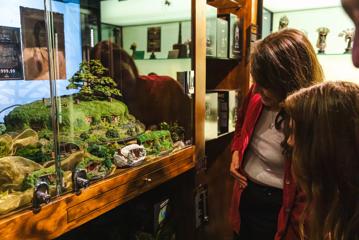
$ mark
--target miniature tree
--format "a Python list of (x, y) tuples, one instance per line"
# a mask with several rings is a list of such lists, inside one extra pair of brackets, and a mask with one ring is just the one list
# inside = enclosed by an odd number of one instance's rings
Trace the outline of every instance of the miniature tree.
[(112, 78), (108, 76), (108, 69), (103, 66), (99, 60), (90, 60), (90, 61), (81, 62), (79, 71), (76, 72), (73, 77), (69, 79), (70, 84), (67, 87), (67, 89), (80, 89), (79, 96), (84, 99), (90, 100), (95, 98), (100, 99), (107, 99), (111, 97), (116, 97), (121, 95), (120, 91), (116, 88), (117, 86), (116, 82)]

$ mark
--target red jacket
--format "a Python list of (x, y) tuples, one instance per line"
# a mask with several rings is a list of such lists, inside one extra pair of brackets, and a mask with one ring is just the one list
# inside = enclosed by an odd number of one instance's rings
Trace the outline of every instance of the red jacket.
[[(305, 199), (303, 193), (299, 192), (292, 176), (291, 171), (291, 161), (288, 159), (285, 163), (284, 170), (283, 203), (278, 218), (278, 227), (275, 240), (282, 240), (280, 239), (292, 240), (299, 239), (298, 222), (304, 207)], [(263, 106), (260, 95), (254, 92), (254, 86), (253, 84), (249, 92), (249, 93), (244, 100), (242, 107), (238, 113), (237, 119), (236, 130), (233, 140), (232, 147), (232, 151), (239, 151), (240, 168), (242, 168), (242, 162), (245, 151), (249, 144), (253, 132), (262, 110)], [(241, 194), (243, 190), (239, 186), (238, 181), (235, 181), (233, 189), (232, 200), (230, 208), (230, 220), (233, 230), (238, 233), (240, 228), (240, 218), (239, 207)]]

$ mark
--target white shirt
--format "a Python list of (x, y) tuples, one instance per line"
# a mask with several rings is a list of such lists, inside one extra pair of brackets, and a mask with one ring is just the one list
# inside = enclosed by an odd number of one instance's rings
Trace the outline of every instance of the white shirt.
[(276, 117), (278, 113), (277, 111), (272, 111), (264, 108), (253, 132), (251, 140), (244, 157), (244, 170), (250, 178), (257, 182), (270, 186), (283, 189), (284, 165), (284, 161), (283, 148), (281, 147), (281, 143), (284, 139), (284, 134), (276, 129), (274, 125)]

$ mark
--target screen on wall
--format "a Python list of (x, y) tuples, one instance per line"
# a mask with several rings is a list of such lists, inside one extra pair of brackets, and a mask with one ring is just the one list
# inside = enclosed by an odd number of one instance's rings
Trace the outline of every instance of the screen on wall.
[[(24, 62), (25, 80), (44, 80), (49, 79), (48, 49), (46, 25), (44, 18), (45, 14), (43, 10), (30, 8), (20, 7), (21, 24)], [(56, 79), (66, 79), (65, 47), (64, 40), (64, 19), (63, 14), (57, 13), (53, 13), (54, 33), (58, 49), (56, 53), (57, 65), (57, 74)]]
[(0, 80), (16, 80), (23, 79), (22, 62), (21, 48), (20, 37), (20, 30), (19, 28), (0, 26)]

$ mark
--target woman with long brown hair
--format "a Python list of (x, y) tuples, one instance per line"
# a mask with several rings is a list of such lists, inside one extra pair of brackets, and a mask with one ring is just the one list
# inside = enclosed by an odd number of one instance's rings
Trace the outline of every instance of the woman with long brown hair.
[(310, 86), (315, 83), (322, 81), (323, 75), (314, 50), (310, 42), (302, 32), (294, 29), (285, 29), (268, 36), (257, 44), (252, 55), (251, 66), (251, 73), (254, 83), (238, 112), (236, 130), (232, 146), (232, 160), (230, 171), (235, 180), (230, 211), (230, 218), (233, 229), (236, 233), (235, 239), (248, 240), (298, 239), (297, 220), (303, 208), (303, 199), (291, 176), (290, 168), (290, 159), (286, 158), (282, 144), (285, 140), (283, 130), (284, 111), (279, 106), (289, 94), (302, 88)]
[(359, 86), (353, 83), (345, 82), (327, 82), (297, 92), (287, 98), (285, 102), (285, 108), (291, 119), (292, 131), (287, 143), (293, 146), (292, 167), (295, 179), (306, 194), (307, 200), (305, 211), (303, 216), (307, 216), (308, 224), (305, 225), (305, 233), (303, 221), (301, 225), (302, 239), (319, 240), (359, 240)]

